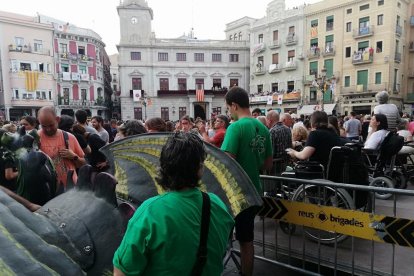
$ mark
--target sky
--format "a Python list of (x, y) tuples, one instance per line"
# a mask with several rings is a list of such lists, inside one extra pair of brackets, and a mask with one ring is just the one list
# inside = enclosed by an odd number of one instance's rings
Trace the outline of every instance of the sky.
[[(152, 28), (158, 38), (176, 38), (188, 32), (193, 28), (196, 37), (200, 39), (225, 39), (224, 29), (226, 24), (245, 16), (256, 18), (261, 18), (265, 16), (267, 5), (272, 0), (256, 0), (252, 1), (230, 0), (146, 0), (153, 11), (154, 17)], [(35, 16), (37, 13), (55, 18), (75, 25), (79, 27), (92, 29), (101, 36), (106, 46), (106, 50), (109, 55), (117, 53), (116, 46), (119, 42), (120, 34), (119, 19), (116, 8), (121, 0), (73, 0), (69, 1), (55, 0), (17, 0), (3, 1), (0, 10), (31, 16)], [(321, 0), (286, 0), (286, 7), (291, 8), (306, 3), (315, 3)]]

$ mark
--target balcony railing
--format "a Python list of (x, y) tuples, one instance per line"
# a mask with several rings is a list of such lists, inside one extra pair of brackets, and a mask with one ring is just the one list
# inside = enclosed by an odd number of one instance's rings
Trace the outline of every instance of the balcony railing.
[(269, 45), (269, 49), (275, 49), (280, 47), (280, 43), (279, 40), (275, 40)]
[(79, 61), (80, 62), (87, 62), (95, 60), (93, 59), (95, 58), (82, 54), (75, 54), (67, 52), (64, 52), (59, 54), (60, 58), (65, 59), (67, 59), (75, 62)]
[(352, 64), (361, 64), (372, 63), (373, 61), (373, 53), (370, 53), (367, 51), (362, 53), (360, 52), (354, 53), (352, 59)]
[(103, 101), (95, 100), (96, 101), (86, 100), (79, 100), (69, 99), (61, 97), (54, 103), (60, 106), (77, 107), (83, 107), (104, 106), (104, 105)]
[(402, 26), (396, 25), (396, 34), (399, 36), (403, 35), (402, 34)]
[(400, 63), (401, 61), (401, 53), (396, 52), (394, 56), (394, 61)]
[(322, 52), (322, 54), (324, 57), (329, 56), (334, 56), (336, 51), (335, 50), (335, 46), (328, 46), (324, 48)]
[(281, 64), (272, 64), (270, 65), (269, 66), (269, 71), (268, 71), (270, 74), (275, 73), (281, 72), (282, 70), (282, 66), (279, 65)]
[(262, 75), (266, 73), (265, 67), (264, 66), (260, 64), (260, 67), (259, 64), (257, 64), (256, 67), (256, 71), (253, 73), (256, 75)]
[[(196, 94), (196, 90), (158, 90), (157, 93), (158, 96), (175, 96), (179, 97), (191, 95), (195, 95)], [(223, 96), (227, 93), (228, 89), (224, 87), (220, 88), (217, 88), (213, 90), (204, 90), (204, 94), (207, 95), (219, 95)]]
[(341, 89), (341, 93), (345, 94), (362, 93), (366, 92), (367, 93), (373, 93), (385, 90), (387, 90), (388, 83), (382, 83), (380, 84), (372, 84), (362, 85), (364, 84), (358, 85), (353, 85), (346, 87), (347, 86), (342, 86)]
[(290, 33), (286, 38), (285, 46), (286, 45), (292, 45), (296, 44), (298, 40), (297, 36), (293, 33)]
[(290, 61), (286, 63), (284, 68), (286, 71), (295, 70), (297, 69), (297, 65), (296, 61)]
[(33, 47), (26, 45), (22, 45), (24, 46), (11, 44), (9, 46), (9, 52), (16, 52), (31, 53), (43, 55), (50, 55), (50, 50), (45, 48), (35, 49)]
[(368, 36), (372, 36), (374, 33), (374, 27), (373, 25), (369, 25), (371, 26), (362, 27), (353, 30), (353, 37), (356, 38), (364, 37)]
[(310, 59), (315, 59), (319, 58), (320, 54), (320, 48), (318, 47), (312, 47), (308, 52), (307, 56), (309, 60)]

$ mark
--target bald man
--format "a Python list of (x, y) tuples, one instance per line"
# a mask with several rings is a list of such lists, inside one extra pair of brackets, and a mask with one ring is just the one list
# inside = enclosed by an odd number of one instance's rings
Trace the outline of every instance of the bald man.
[(77, 140), (71, 133), (67, 133), (67, 147), (66, 144), (64, 134), (62, 130), (58, 129), (58, 124), (60, 119), (56, 114), (54, 107), (50, 106), (40, 108), (38, 114), (38, 118), (41, 128), (39, 132), (40, 140), (40, 149), (51, 158), (56, 169), (58, 180), (58, 185), (57, 190), (59, 191), (62, 185), (66, 188), (67, 178), (67, 174), (70, 169), (74, 171), (73, 179), (75, 184), (77, 180), (76, 169), (85, 164), (84, 153)]
[[(272, 142), (274, 166), (273, 167), (273, 174), (279, 174), (285, 171), (287, 164), (290, 159), (285, 150), (292, 147), (292, 136), (290, 128), (284, 123), (286, 122), (289, 124), (290, 115), (285, 113), (279, 119), (279, 114), (273, 110), (269, 111), (266, 117)], [(284, 118), (284, 122), (283, 123), (282, 118)]]
[(289, 113), (285, 113), (280, 116), (280, 120), (283, 124), (284, 125), (291, 129), (293, 125), (293, 120), (290, 114)]

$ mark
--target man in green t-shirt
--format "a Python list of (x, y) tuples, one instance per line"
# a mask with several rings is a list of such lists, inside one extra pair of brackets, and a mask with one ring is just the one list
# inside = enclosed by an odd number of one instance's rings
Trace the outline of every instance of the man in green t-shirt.
[[(270, 170), (272, 167), (272, 148), (269, 131), (259, 120), (251, 117), (248, 93), (243, 89), (239, 87), (233, 87), (226, 94), (225, 99), (227, 107), (234, 121), (228, 128), (221, 149), (237, 161), (249, 176), (258, 192), (262, 193), (260, 178), (260, 170)], [(242, 275), (252, 275), (253, 271), (254, 253), (253, 238), (254, 240), (254, 214), (243, 212), (235, 218), (236, 239), (240, 242), (241, 259)]]
[[(191, 275), (192, 269), (195, 263), (200, 241), (201, 219), (203, 199), (202, 194), (198, 188), (203, 169), (203, 165), (206, 155), (203, 143), (197, 135), (190, 133), (178, 132), (169, 137), (160, 155), (160, 169), (157, 181), (167, 192), (149, 199), (142, 203), (129, 222), (126, 233), (113, 258), (114, 270), (114, 275)], [(225, 205), (216, 195), (209, 193), (210, 203), (210, 222), (207, 243), (207, 261), (203, 268), (203, 275), (221, 275), (223, 268), (223, 259), (234, 222)]]

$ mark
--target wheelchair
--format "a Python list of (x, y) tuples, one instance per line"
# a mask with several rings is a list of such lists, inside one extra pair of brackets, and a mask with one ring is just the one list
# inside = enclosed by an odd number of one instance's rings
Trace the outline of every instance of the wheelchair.
[[(330, 153), (327, 170), (320, 163), (309, 161), (299, 161), (291, 172), (285, 172), (281, 176), (294, 178), (318, 180), (328, 183), (332, 182), (349, 183), (360, 185), (369, 185), (368, 170), (363, 161), (361, 150), (361, 145), (351, 143), (344, 146), (333, 147)], [(297, 184), (293, 186), (283, 182), (276, 197), (287, 199), (293, 201), (299, 201), (307, 203), (336, 207), (346, 209), (355, 209), (370, 210), (370, 205), (371, 201), (368, 193), (362, 191), (351, 192), (344, 188), (334, 188), (326, 186), (319, 186), (311, 184)], [(305, 236), (314, 241), (324, 244), (331, 244), (345, 240), (347, 236), (343, 234), (327, 231), (322, 231), (308, 227), (304, 227)], [(291, 234), (295, 232), (296, 226), (280, 220), (279, 224), (283, 232), (287, 234)]]
[[(389, 132), (380, 146), (378, 150), (363, 149), (365, 156), (365, 160), (368, 167), (370, 186), (386, 188), (397, 188), (404, 189), (407, 185), (407, 174), (403, 165), (403, 155), (399, 156), (400, 160), (397, 157), (404, 144), (404, 138), (393, 132)], [(376, 192), (375, 195), (376, 198), (385, 200), (390, 198), (393, 194), (385, 192)]]

